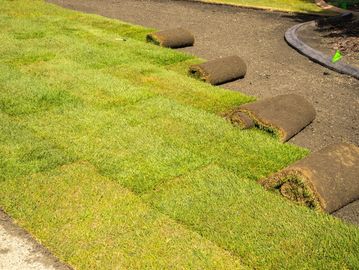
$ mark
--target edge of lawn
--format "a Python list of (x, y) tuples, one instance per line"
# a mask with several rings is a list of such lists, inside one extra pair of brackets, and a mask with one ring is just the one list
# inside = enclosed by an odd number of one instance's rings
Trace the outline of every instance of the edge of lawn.
[(326, 16), (333, 16), (338, 15), (338, 14), (332, 11), (326, 10), (321, 9), (316, 12), (314, 11), (298, 10), (287, 8), (283, 8), (267, 6), (263, 6), (250, 4), (241, 4), (229, 1), (217, 0), (186, 0), (188, 1), (202, 4), (206, 5), (225, 6), (237, 8), (241, 8), (257, 10), (272, 12), (285, 13), (287, 13), (295, 15), (305, 15)]
[[(168, 70), (167, 69), (172, 71), (177, 74), (181, 74), (184, 73), (187, 67), (187, 64), (191, 62), (192, 61), (200, 61), (200, 59), (194, 56), (181, 52), (177, 52), (175, 53), (180, 53), (184, 55), (189, 55), (190, 57), (191, 58), (174, 64), (173, 66), (169, 65), (165, 65), (161, 68)], [(144, 42), (142, 38), (144, 33), (147, 28), (139, 27), (139, 32), (141, 30), (145, 31), (142, 33), (138, 33), (138, 36), (131, 38)], [(183, 105), (205, 111), (209, 112), (211, 111), (206, 110), (203, 108), (199, 108), (195, 106), (191, 106), (190, 104), (186, 103), (184, 104), (180, 101), (175, 100), (175, 102), (176, 102)], [(181, 224), (171, 217), (169, 217), (172, 221), (173, 219), (175, 223), (179, 223), (181, 226)], [(166, 214), (160, 211), (157, 211), (162, 215), (168, 216)], [(115, 29), (111, 28), (107, 29), (106, 30), (110, 31)], [(219, 116), (218, 113), (213, 113), (212, 111), (212, 114)], [(191, 232), (195, 232), (198, 233), (194, 230), (190, 229)], [(165, 98), (170, 99), (172, 98), (165, 96), (164, 95)], [(113, 22), (117, 20), (107, 19), (112, 21)], [(125, 23), (128, 25), (133, 26), (130, 24)], [(149, 32), (152, 29), (148, 29)], [(208, 90), (210, 90), (210, 87), (208, 87)], [(104, 17), (100, 16), (98, 16), (102, 18)], [(47, 207), (45, 203), (45, 208)], [(205, 237), (205, 239), (207, 239), (208, 240), (209, 239)], [(132, 25), (135, 27), (138, 27), (136, 26)], [(36, 177), (36, 175), (33, 176)], [(295, 146), (298, 147), (300, 146)]]

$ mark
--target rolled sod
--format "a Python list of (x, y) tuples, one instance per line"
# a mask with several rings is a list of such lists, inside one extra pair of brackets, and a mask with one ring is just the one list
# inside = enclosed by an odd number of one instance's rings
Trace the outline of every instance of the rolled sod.
[(148, 34), (146, 38), (147, 42), (150, 42), (163, 47), (172, 48), (180, 48), (182, 47), (193, 46), (194, 42), (194, 35), (187, 30), (182, 28), (177, 28), (175, 29), (170, 29), (153, 33)]
[(227, 114), (227, 118), (231, 119), (231, 122), (239, 125), (244, 128), (249, 128), (254, 125), (248, 124), (243, 124), (248, 122), (247, 118), (243, 117), (243, 113), (253, 120), (256, 126), (274, 132), (282, 142), (285, 142), (298, 133), (315, 119), (316, 113), (314, 108), (304, 97), (294, 94), (288, 94), (286, 95), (282, 95), (243, 105)]
[(284, 197), (316, 209), (320, 209), (326, 212), (331, 213), (341, 208), (354, 201), (359, 199), (359, 147), (352, 144), (342, 143), (329, 146), (317, 152), (312, 154), (306, 158), (297, 162), (285, 169), (265, 179), (259, 181), (265, 188), (272, 190), (278, 190)]
[(213, 85), (217, 85), (236, 80), (245, 76), (247, 69), (245, 62), (238, 56), (230, 56), (228, 57), (222, 58), (206, 62), (201, 64), (193, 65), (189, 68), (189, 75), (200, 79)]
[[(255, 124), (251, 117), (247, 114), (243, 112), (236, 111), (235, 113), (231, 114), (229, 118), (233, 124), (240, 126), (240, 128), (245, 129), (247, 129), (255, 127)], [(228, 117), (227, 114), (226, 117)]]

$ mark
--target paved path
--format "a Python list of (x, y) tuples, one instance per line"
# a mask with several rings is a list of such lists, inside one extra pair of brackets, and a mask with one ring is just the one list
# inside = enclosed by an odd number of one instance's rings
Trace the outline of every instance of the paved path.
[(36, 242), (28, 233), (16, 226), (6, 214), (0, 210), (0, 270), (69, 270), (72, 269), (62, 264), (43, 247)]

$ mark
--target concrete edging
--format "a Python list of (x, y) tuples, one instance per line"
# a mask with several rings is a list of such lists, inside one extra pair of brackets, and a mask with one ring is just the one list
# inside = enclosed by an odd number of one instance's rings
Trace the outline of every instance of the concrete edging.
[(285, 34), (285, 39), (289, 45), (295, 49), (302, 54), (306, 56), (313, 61), (318, 63), (330, 69), (340, 73), (349, 75), (359, 80), (359, 68), (353, 66), (339, 62), (333, 63), (330, 57), (321, 52), (316, 50), (309, 46), (299, 39), (296, 33), (299, 29), (305, 25), (315, 23), (313, 21), (298, 24), (288, 29)]

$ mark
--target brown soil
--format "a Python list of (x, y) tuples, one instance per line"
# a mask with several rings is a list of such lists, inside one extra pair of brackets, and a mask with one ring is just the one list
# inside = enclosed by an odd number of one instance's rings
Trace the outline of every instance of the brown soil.
[(359, 226), (359, 200), (353, 202), (332, 214), (338, 218), (345, 220), (345, 221), (356, 225)]
[(327, 23), (323, 25), (317, 24), (312, 35), (316, 35), (319, 37), (317, 39), (324, 47), (334, 51), (339, 50), (342, 54), (346, 56), (348, 63), (359, 66), (359, 17), (354, 18), (349, 22), (345, 22), (334, 24)]
[[(314, 150), (318, 150), (330, 144), (345, 141), (359, 145), (359, 81), (349, 76), (338, 74), (309, 60), (287, 45), (283, 37), (286, 30), (297, 23), (314, 19), (303, 15), (289, 15), (285, 13), (253, 10), (219, 5), (202, 4), (188, 1), (150, 0), (50, 0), (48, 1), (69, 8), (90, 13), (94, 13), (140, 25), (161, 29), (183, 27), (194, 33), (196, 40), (195, 46), (179, 50), (190, 53), (209, 60), (236, 54), (242, 57), (247, 64), (248, 68), (246, 77), (242, 80), (235, 81), (221, 86), (226, 88), (262, 98), (267, 98), (282, 94), (301, 94), (312, 103), (316, 109), (317, 116), (314, 122), (290, 140), (290, 142)], [(354, 208), (352, 212), (357, 211), (359, 204), (352, 204)]]

